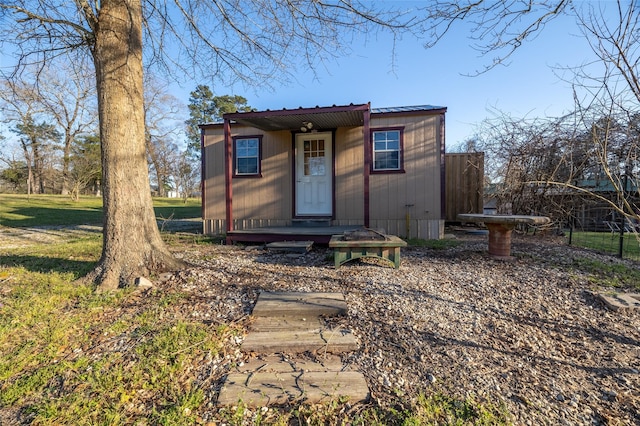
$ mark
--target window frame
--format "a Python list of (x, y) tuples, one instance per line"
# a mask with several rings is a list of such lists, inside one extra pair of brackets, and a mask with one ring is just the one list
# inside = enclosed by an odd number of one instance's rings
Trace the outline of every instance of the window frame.
[[(384, 174), (405, 173), (404, 164), (404, 127), (400, 126), (401, 127), (388, 127), (372, 128), (370, 131), (370, 153), (371, 157), (370, 172), (372, 174)], [(399, 145), (398, 150), (399, 156), (397, 169), (375, 169), (375, 156), (376, 152), (374, 134), (381, 132), (389, 132), (391, 131), (397, 131), (399, 135)]]
[[(246, 136), (236, 136), (232, 137), (233, 151), (233, 178), (258, 178), (262, 177), (262, 171), (261, 167), (262, 159), (262, 135), (248, 135)], [(257, 173), (238, 173), (238, 165), (237, 142), (243, 140), (257, 140), (258, 142), (257, 169)], [(243, 158), (254, 158), (252, 157), (240, 157)]]

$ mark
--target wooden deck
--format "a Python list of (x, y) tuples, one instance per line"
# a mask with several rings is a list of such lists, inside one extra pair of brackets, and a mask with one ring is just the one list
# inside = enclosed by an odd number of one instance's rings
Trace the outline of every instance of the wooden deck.
[(332, 236), (342, 234), (346, 231), (362, 228), (362, 226), (355, 225), (351, 226), (302, 226), (280, 227), (269, 227), (257, 228), (246, 230), (234, 230), (227, 233), (227, 243), (232, 244), (237, 242), (256, 243), (266, 243), (286, 241), (312, 241), (317, 244), (328, 244)]

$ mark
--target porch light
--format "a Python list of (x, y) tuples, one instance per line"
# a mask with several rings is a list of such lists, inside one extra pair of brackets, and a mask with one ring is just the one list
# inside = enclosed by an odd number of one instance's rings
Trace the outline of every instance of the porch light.
[(299, 129), (303, 132), (306, 132), (314, 127), (312, 122), (308, 122), (304, 121), (306, 122), (302, 122), (302, 127)]

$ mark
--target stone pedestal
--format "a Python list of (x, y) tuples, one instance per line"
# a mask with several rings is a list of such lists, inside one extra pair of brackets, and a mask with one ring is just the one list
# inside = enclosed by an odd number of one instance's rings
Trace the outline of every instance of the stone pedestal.
[(488, 252), (493, 258), (501, 260), (511, 260), (515, 259), (511, 255), (511, 235), (512, 231), (517, 224), (540, 225), (546, 224), (550, 222), (550, 218), (543, 216), (513, 215), (464, 214), (459, 214), (458, 219), (464, 222), (482, 223), (489, 229), (489, 245)]
[(489, 233), (488, 251), (490, 255), (503, 260), (507, 260), (512, 259), (511, 252), (511, 235), (514, 227), (513, 225), (498, 223), (486, 223)]

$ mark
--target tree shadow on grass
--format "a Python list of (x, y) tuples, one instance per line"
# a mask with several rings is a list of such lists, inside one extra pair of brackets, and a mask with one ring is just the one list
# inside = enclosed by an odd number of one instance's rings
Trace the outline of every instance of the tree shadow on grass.
[(162, 207), (154, 206), (154, 210), (156, 215), (158, 219), (197, 219), (201, 218), (201, 206), (183, 205), (185, 206), (170, 206)]
[(50, 226), (74, 225), (83, 224), (102, 224), (103, 216), (102, 208), (92, 208), (90, 207), (78, 209), (66, 208), (58, 208), (43, 206), (31, 206), (29, 207), (23, 207), (11, 210), (10, 214), (15, 215), (20, 218), (0, 218), (0, 225), (11, 227)]
[(31, 272), (42, 273), (72, 273), (77, 278), (84, 276), (96, 265), (97, 261), (88, 261), (63, 258), (24, 255), (0, 255), (0, 266), (9, 267), (21, 267)]

